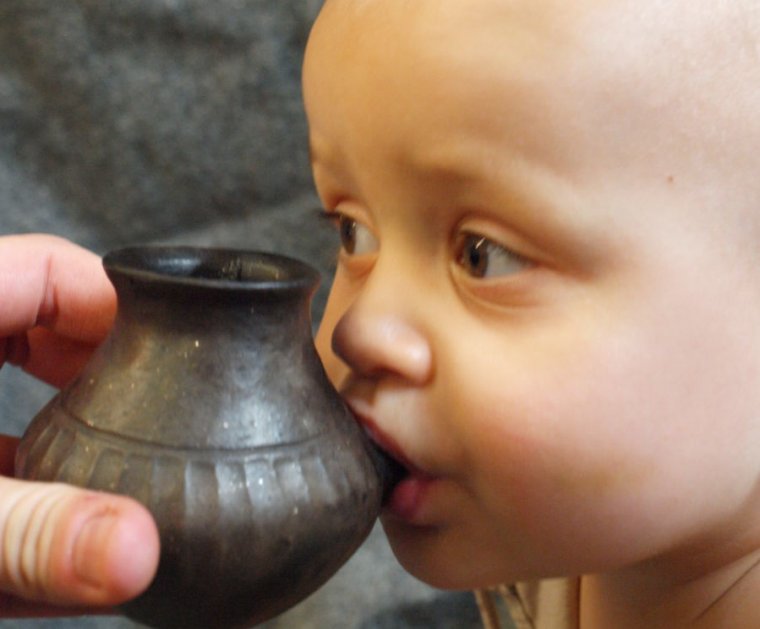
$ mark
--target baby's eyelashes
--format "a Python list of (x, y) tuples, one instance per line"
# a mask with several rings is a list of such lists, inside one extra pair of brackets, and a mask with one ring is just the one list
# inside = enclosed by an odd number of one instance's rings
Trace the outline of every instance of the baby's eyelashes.
[(467, 232), (463, 232), (458, 237), (455, 250), (456, 262), (467, 274), (475, 278), (489, 278), (500, 277), (517, 273), (533, 265), (528, 259), (489, 239), (479, 234)]
[[(455, 239), (452, 256), (453, 262), (468, 276), (475, 279), (492, 279), (508, 277), (535, 266), (535, 262), (505, 245), (501, 244), (477, 231), (461, 230)], [(334, 224), (340, 238), (341, 246), (341, 255), (358, 261), (365, 256), (369, 259), (380, 250), (380, 242), (374, 231), (364, 222), (341, 210), (326, 210), (321, 213)]]
[(359, 221), (339, 211), (325, 211), (324, 215), (335, 224), (340, 237), (342, 250), (346, 254), (359, 256), (374, 253), (379, 249), (379, 243), (377, 238), (371, 230), (365, 225)]

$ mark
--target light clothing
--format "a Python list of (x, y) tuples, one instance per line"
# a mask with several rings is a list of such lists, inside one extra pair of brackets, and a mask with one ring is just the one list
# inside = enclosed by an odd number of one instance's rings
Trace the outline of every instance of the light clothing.
[(563, 578), (537, 581), (499, 587), (487, 592), (481, 591), (477, 593), (483, 621), (486, 629), (497, 629), (500, 625), (497, 609), (492, 600), (488, 601), (488, 597), (500, 596), (505, 603), (515, 629), (579, 629), (579, 608), (580, 578)]

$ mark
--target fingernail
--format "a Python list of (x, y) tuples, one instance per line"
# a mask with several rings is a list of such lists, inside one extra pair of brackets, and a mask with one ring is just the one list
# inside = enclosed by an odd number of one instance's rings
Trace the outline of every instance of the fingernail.
[(104, 586), (107, 575), (104, 575), (104, 558), (106, 554), (105, 549), (117, 523), (117, 517), (112, 512), (106, 512), (94, 516), (84, 523), (75, 541), (73, 551), (73, 567), (75, 575), (83, 581), (95, 587), (100, 587)]

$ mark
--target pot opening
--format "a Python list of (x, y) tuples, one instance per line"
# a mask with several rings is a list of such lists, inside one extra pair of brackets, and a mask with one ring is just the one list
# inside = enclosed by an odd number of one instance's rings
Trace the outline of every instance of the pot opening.
[(117, 250), (109, 253), (102, 259), (107, 272), (148, 279), (153, 281), (224, 287), (233, 287), (313, 286), (318, 278), (318, 273), (308, 265), (298, 260), (284, 256), (256, 251), (175, 246), (142, 246)]
[(256, 282), (279, 281), (285, 279), (291, 279), (292, 275), (280, 265), (268, 264), (263, 260), (252, 260), (236, 255), (232, 255), (227, 258), (218, 260), (186, 259), (172, 259), (160, 260), (155, 271), (171, 276), (193, 278), (204, 280), (223, 280), (235, 282)]

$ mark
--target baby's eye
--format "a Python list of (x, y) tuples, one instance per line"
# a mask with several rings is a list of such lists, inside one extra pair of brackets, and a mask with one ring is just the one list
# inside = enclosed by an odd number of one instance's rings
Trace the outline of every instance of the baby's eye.
[(477, 278), (489, 278), (513, 274), (525, 269), (530, 263), (527, 259), (513, 252), (481, 235), (470, 233), (464, 233), (460, 237), (457, 247), (457, 263), (470, 275)]
[(362, 255), (375, 252), (378, 248), (378, 242), (374, 234), (367, 226), (356, 220), (340, 212), (331, 212), (327, 215), (337, 226), (343, 250), (347, 255)]

